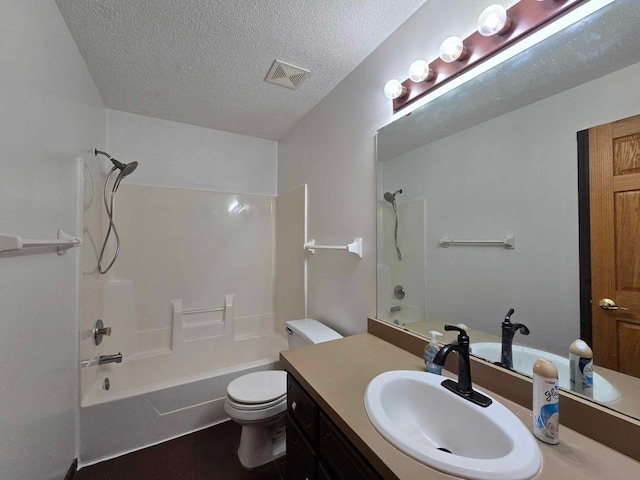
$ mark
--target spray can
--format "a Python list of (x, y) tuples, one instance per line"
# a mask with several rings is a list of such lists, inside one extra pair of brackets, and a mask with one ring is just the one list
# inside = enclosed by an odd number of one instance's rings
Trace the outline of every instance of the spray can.
[(534, 363), (533, 370), (533, 434), (541, 441), (551, 444), (559, 444), (559, 400), (558, 371), (554, 364), (544, 359), (539, 359)]
[(591, 349), (585, 341), (578, 339), (572, 343), (569, 349), (570, 389), (575, 392), (589, 397), (593, 397), (593, 354)]

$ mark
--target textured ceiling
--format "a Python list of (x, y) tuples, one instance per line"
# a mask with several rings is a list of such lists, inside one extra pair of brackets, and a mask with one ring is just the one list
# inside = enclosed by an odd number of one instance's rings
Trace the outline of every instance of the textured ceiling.
[[(124, 111), (269, 139), (278, 139), (288, 131), (371, 52), (409, 17), (426, 0), (223, 0), (55, 0), (70, 30), (107, 107)], [(263, 81), (275, 58), (312, 71), (295, 92)]]

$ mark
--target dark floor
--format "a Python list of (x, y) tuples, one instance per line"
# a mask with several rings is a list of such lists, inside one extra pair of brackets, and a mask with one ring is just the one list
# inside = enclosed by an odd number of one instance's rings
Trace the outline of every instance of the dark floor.
[(76, 480), (285, 480), (286, 457), (282, 457), (276, 461), (253, 470), (246, 470), (240, 464), (237, 456), (241, 427), (233, 422), (229, 421), (222, 424), (151, 447), (83, 468), (76, 474)]

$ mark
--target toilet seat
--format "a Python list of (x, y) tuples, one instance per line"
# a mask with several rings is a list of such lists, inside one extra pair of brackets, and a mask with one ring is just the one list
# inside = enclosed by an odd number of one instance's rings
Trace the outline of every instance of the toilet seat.
[(276, 417), (285, 412), (287, 407), (286, 384), (287, 375), (285, 371), (261, 371), (248, 374), (234, 380), (227, 386), (227, 396), (224, 407), (227, 414), (236, 421), (245, 422), (257, 422)]
[(228, 402), (234, 409), (249, 411), (260, 410), (265, 409), (277, 405), (283, 401), (287, 402), (286, 401), (286, 394), (283, 396), (268, 402), (262, 403), (257, 403), (249, 404), (236, 401), (229, 397), (226, 398)]
[(255, 404), (250, 408), (242, 408), (248, 405), (239, 404), (241, 408), (237, 408), (237, 403), (227, 397), (224, 407), (226, 413), (234, 420), (240, 422), (262, 422), (271, 418), (277, 417), (285, 412), (287, 408), (287, 401), (286, 396), (277, 402), (265, 407), (263, 405)]
[(285, 371), (261, 371), (244, 375), (230, 382), (227, 388), (227, 394), (228, 398), (238, 404), (249, 405), (254, 404), (265, 405), (270, 402), (282, 399), (286, 395), (287, 383), (287, 375)]

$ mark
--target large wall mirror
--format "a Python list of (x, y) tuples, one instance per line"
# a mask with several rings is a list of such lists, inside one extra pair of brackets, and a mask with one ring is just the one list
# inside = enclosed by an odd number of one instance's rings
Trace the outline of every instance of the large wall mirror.
[[(590, 252), (580, 249), (578, 133), (596, 126), (640, 114), (640, 37), (637, 33), (640, 11), (635, 0), (618, 0), (589, 17), (380, 130), (377, 139), (378, 196), (377, 318), (428, 337), (432, 329), (444, 333), (443, 324), (464, 324), (470, 333), (473, 354), (491, 361), (500, 361), (501, 324), (510, 309), (515, 309), (510, 321), (528, 326), (529, 334), (516, 333), (513, 339), (513, 368), (530, 375), (532, 362), (539, 357), (549, 358), (559, 367), (561, 384), (568, 389), (569, 346), (580, 337), (592, 344), (589, 301), (580, 303), (589, 279), (584, 270)], [(627, 415), (640, 419), (640, 378), (633, 372), (621, 373), (620, 369), (605, 368), (595, 358), (593, 400)], [(634, 233), (629, 234), (623, 248), (640, 251), (640, 207), (632, 205), (626, 225)], [(628, 339), (640, 332), (640, 308), (625, 315)], [(630, 140), (631, 159), (640, 167), (640, 135)], [(640, 262), (629, 270), (631, 290), (640, 284)], [(640, 367), (640, 340), (632, 352)], [(454, 338), (449, 333), (440, 339), (447, 343)], [(588, 158), (582, 155), (582, 166), (588, 169)]]

